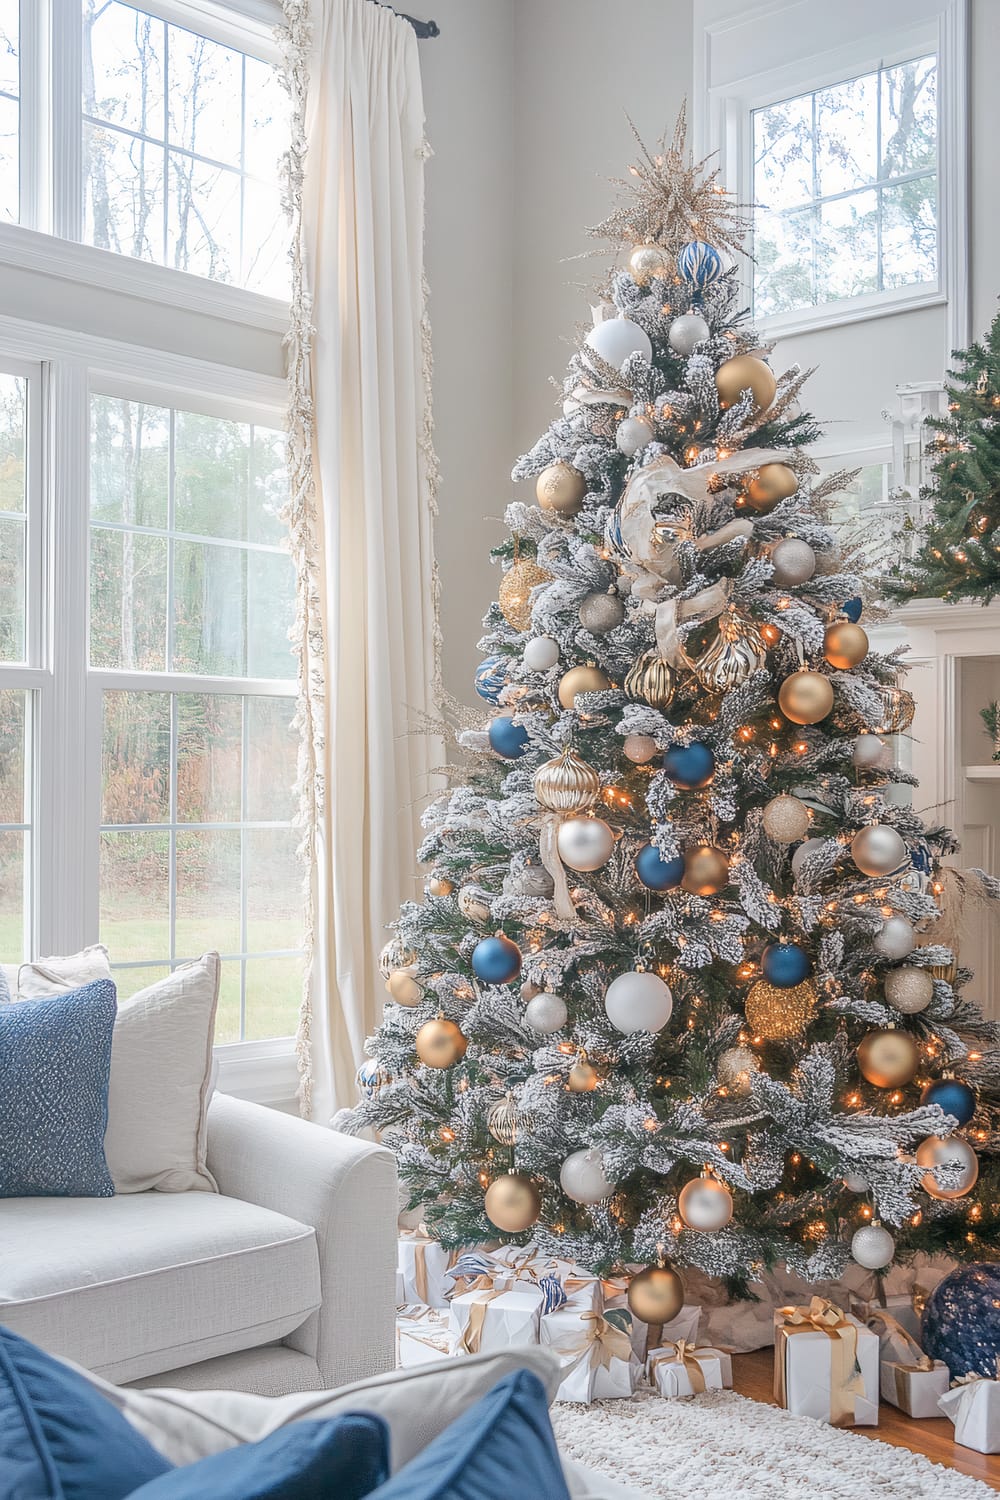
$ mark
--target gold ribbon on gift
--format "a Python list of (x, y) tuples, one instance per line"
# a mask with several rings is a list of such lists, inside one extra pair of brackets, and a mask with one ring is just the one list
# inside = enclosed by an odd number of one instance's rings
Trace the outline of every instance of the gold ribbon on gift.
[[(469, 1318), (460, 1342), (460, 1347), (469, 1354), (479, 1354), (487, 1307), (491, 1301), (504, 1294), (502, 1290), (495, 1290), (491, 1288), (480, 1290), (475, 1302), (469, 1307)], [(486, 1281), (489, 1287), (488, 1277), (481, 1277), (479, 1281)]]
[(400, 1364), (400, 1334), (405, 1331), (407, 1336), (440, 1354), (444, 1357), (448, 1354), (448, 1338), (446, 1329), (438, 1327), (435, 1333), (419, 1333), (414, 1325), (425, 1323), (436, 1324), (440, 1316), (433, 1308), (410, 1305), (398, 1310), (395, 1329), (396, 1363)]
[(930, 1293), (924, 1288), (915, 1284), (912, 1291), (912, 1305), (914, 1312), (919, 1316), (923, 1315)]
[(659, 1365), (682, 1363), (687, 1372), (694, 1394), (705, 1393), (707, 1383), (697, 1354), (708, 1354), (713, 1352), (706, 1345), (699, 1349), (684, 1338), (666, 1345), (649, 1357), (649, 1373), (655, 1384), (655, 1371)]
[(808, 1307), (787, 1307), (779, 1309), (783, 1321), (775, 1330), (774, 1396), (779, 1406), (787, 1409), (787, 1345), (790, 1337), (803, 1333), (822, 1333), (830, 1340), (831, 1380), (829, 1422), (836, 1427), (854, 1425), (854, 1396), (865, 1393), (857, 1362), (858, 1327), (848, 1321), (841, 1309), (828, 1300), (814, 1296)]
[(891, 1337), (899, 1339), (913, 1363), (900, 1365), (901, 1369), (926, 1371), (933, 1368), (933, 1359), (924, 1353), (917, 1342), (893, 1315), (883, 1308), (867, 1317), (866, 1326), (879, 1337), (880, 1341), (885, 1337)]
[[(421, 1222), (414, 1230), (403, 1232), (400, 1237), (412, 1245), (414, 1252), (414, 1282), (418, 1297), (422, 1303), (428, 1303), (430, 1299), (428, 1292), (429, 1287), (426, 1255), (428, 1245), (438, 1245), (439, 1241), (430, 1234), (425, 1223)], [(449, 1253), (448, 1268), (454, 1265), (460, 1253), (456, 1250)]]
[(574, 1367), (585, 1360), (590, 1369), (609, 1368), (614, 1359), (628, 1362), (632, 1356), (632, 1347), (629, 1335), (615, 1327), (598, 1312), (581, 1313), (579, 1321), (584, 1325), (581, 1337), (577, 1341), (568, 1342), (561, 1340), (552, 1343), (557, 1352), (579, 1356), (574, 1362)]

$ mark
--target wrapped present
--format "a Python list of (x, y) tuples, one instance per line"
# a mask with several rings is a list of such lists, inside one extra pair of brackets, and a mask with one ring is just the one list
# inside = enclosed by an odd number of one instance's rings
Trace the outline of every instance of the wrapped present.
[(396, 1368), (408, 1368), (445, 1359), (450, 1353), (450, 1340), (448, 1330), (448, 1319), (443, 1313), (420, 1304), (404, 1305), (398, 1310), (396, 1325)]
[(879, 1339), (880, 1360), (906, 1364), (918, 1365), (925, 1357), (918, 1338), (887, 1309), (877, 1308), (864, 1321), (869, 1330)]
[[(568, 1261), (555, 1257), (540, 1255), (533, 1246), (524, 1247), (508, 1246), (494, 1253), (491, 1258), (498, 1267), (509, 1268), (516, 1281), (526, 1281), (548, 1289), (544, 1312), (554, 1311), (565, 1303), (582, 1310), (602, 1311), (603, 1305), (602, 1284), (600, 1278)], [(554, 1290), (555, 1284), (560, 1288), (560, 1293)]]
[(598, 1312), (566, 1306), (541, 1318), (540, 1342), (559, 1354), (562, 1370), (562, 1379), (556, 1395), (557, 1400), (589, 1403), (596, 1399), (632, 1396), (643, 1367), (633, 1353), (629, 1313), (621, 1308), (605, 1316)]
[(937, 1416), (939, 1398), (948, 1390), (950, 1377), (947, 1365), (922, 1354), (917, 1362), (903, 1363), (891, 1360), (882, 1360), (880, 1364), (880, 1386), (882, 1398), (914, 1418), (922, 1419)]
[(464, 1252), (455, 1259), (444, 1274), (443, 1281), (444, 1295), (448, 1301), (473, 1289), (481, 1289), (487, 1286), (496, 1288), (511, 1287), (515, 1278), (512, 1266), (498, 1257), (495, 1253), (476, 1250)]
[(950, 1389), (938, 1398), (938, 1409), (954, 1423), (956, 1443), (982, 1453), (1000, 1453), (1000, 1360), (996, 1378), (988, 1379), (974, 1373), (958, 1378)]
[(509, 1289), (491, 1285), (486, 1277), (485, 1284), (451, 1297), (448, 1326), (451, 1352), (455, 1354), (491, 1353), (511, 1347), (537, 1344), (539, 1340), (539, 1325), (543, 1304), (543, 1294), (537, 1287), (524, 1283), (509, 1285)]
[(774, 1393), (777, 1404), (798, 1415), (806, 1415), (839, 1427), (878, 1424), (879, 1376), (879, 1340), (873, 1332), (828, 1300), (813, 1296), (809, 1306), (779, 1308), (775, 1316)]
[(422, 1225), (415, 1229), (399, 1234), (397, 1268), (403, 1280), (403, 1304), (421, 1304), (440, 1309), (447, 1308), (448, 1300), (445, 1294), (444, 1279), (449, 1269), (458, 1258), (459, 1252), (446, 1250)]
[(646, 1372), (651, 1383), (664, 1397), (683, 1397), (700, 1394), (707, 1390), (726, 1388), (724, 1360), (729, 1364), (729, 1385), (732, 1386), (731, 1361), (721, 1351), (707, 1347), (698, 1348), (684, 1339), (665, 1344), (651, 1352), (646, 1363)]
[(882, 1301), (875, 1299), (851, 1299), (851, 1314), (871, 1328), (871, 1319), (886, 1311), (919, 1346), (921, 1335), (921, 1320), (927, 1294), (919, 1287), (915, 1286), (912, 1291), (888, 1296)]

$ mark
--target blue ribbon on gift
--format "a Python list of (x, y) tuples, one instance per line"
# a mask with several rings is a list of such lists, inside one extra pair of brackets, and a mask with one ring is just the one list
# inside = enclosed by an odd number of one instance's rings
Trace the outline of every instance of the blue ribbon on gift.
[(534, 1283), (542, 1294), (543, 1300), (541, 1312), (546, 1314), (556, 1311), (568, 1302), (568, 1296), (559, 1278), (552, 1273), (541, 1277)]
[(489, 1255), (479, 1252), (466, 1252), (460, 1256), (452, 1267), (447, 1271), (445, 1279), (453, 1283), (460, 1278), (473, 1279), (482, 1275), (492, 1276), (497, 1272), (498, 1268), (497, 1262)]

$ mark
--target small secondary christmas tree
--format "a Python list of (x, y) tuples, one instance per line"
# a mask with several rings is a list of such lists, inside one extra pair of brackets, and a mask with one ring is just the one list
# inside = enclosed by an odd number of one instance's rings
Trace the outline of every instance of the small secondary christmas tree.
[(931, 420), (928, 425), (935, 431), (928, 448), (934, 456), (934, 486), (922, 492), (922, 499), (932, 505), (930, 519), (922, 532), (920, 549), (912, 560), (895, 568), (887, 589), (892, 598), (940, 597), (950, 602), (969, 598), (987, 604), (1000, 589), (1000, 313), (995, 317), (985, 343), (977, 343), (956, 355), (957, 369), (950, 371), (948, 416)]
[(840, 1274), (850, 1256), (874, 1269), (914, 1250), (946, 1247), (968, 1259), (995, 1251), (999, 1172), (993, 1131), (1000, 1090), (998, 1031), (960, 991), (970, 976), (920, 931), (938, 917), (936, 864), (955, 844), (889, 794), (907, 781), (882, 737), (906, 730), (914, 712), (894, 659), (872, 652), (862, 624), (864, 582), (842, 557), (822, 513), (843, 477), (820, 481), (805, 448), (818, 431), (797, 404), (804, 373), (773, 374), (756, 333), (736, 310), (738, 276), (722, 257), (738, 249), (744, 224), (713, 176), (686, 157), (682, 122), (670, 146), (640, 159), (625, 203), (597, 232), (623, 241), (627, 260), (569, 366), (561, 412), (513, 476), (535, 478), (538, 504), (511, 503), (499, 603), (489, 608), (477, 692), (495, 707), (485, 728), (459, 734), (469, 758), (425, 815), (426, 900), (406, 905), (381, 961), (391, 999), (359, 1076), (365, 1096), (346, 1128), (376, 1127), (395, 1150), (410, 1199), (446, 1246), (527, 1238), (593, 1269), (636, 1268), (631, 1303), (650, 1322), (671, 1314), (685, 1263), (726, 1278), (734, 1292), (777, 1261), (814, 1280)]

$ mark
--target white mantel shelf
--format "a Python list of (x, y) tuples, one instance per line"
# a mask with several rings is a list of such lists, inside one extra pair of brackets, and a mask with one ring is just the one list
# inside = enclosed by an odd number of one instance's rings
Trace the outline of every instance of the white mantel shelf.
[(969, 766), (964, 767), (965, 780), (972, 782), (981, 783), (996, 781), (1000, 781), (1000, 763), (992, 763), (987, 765)]

